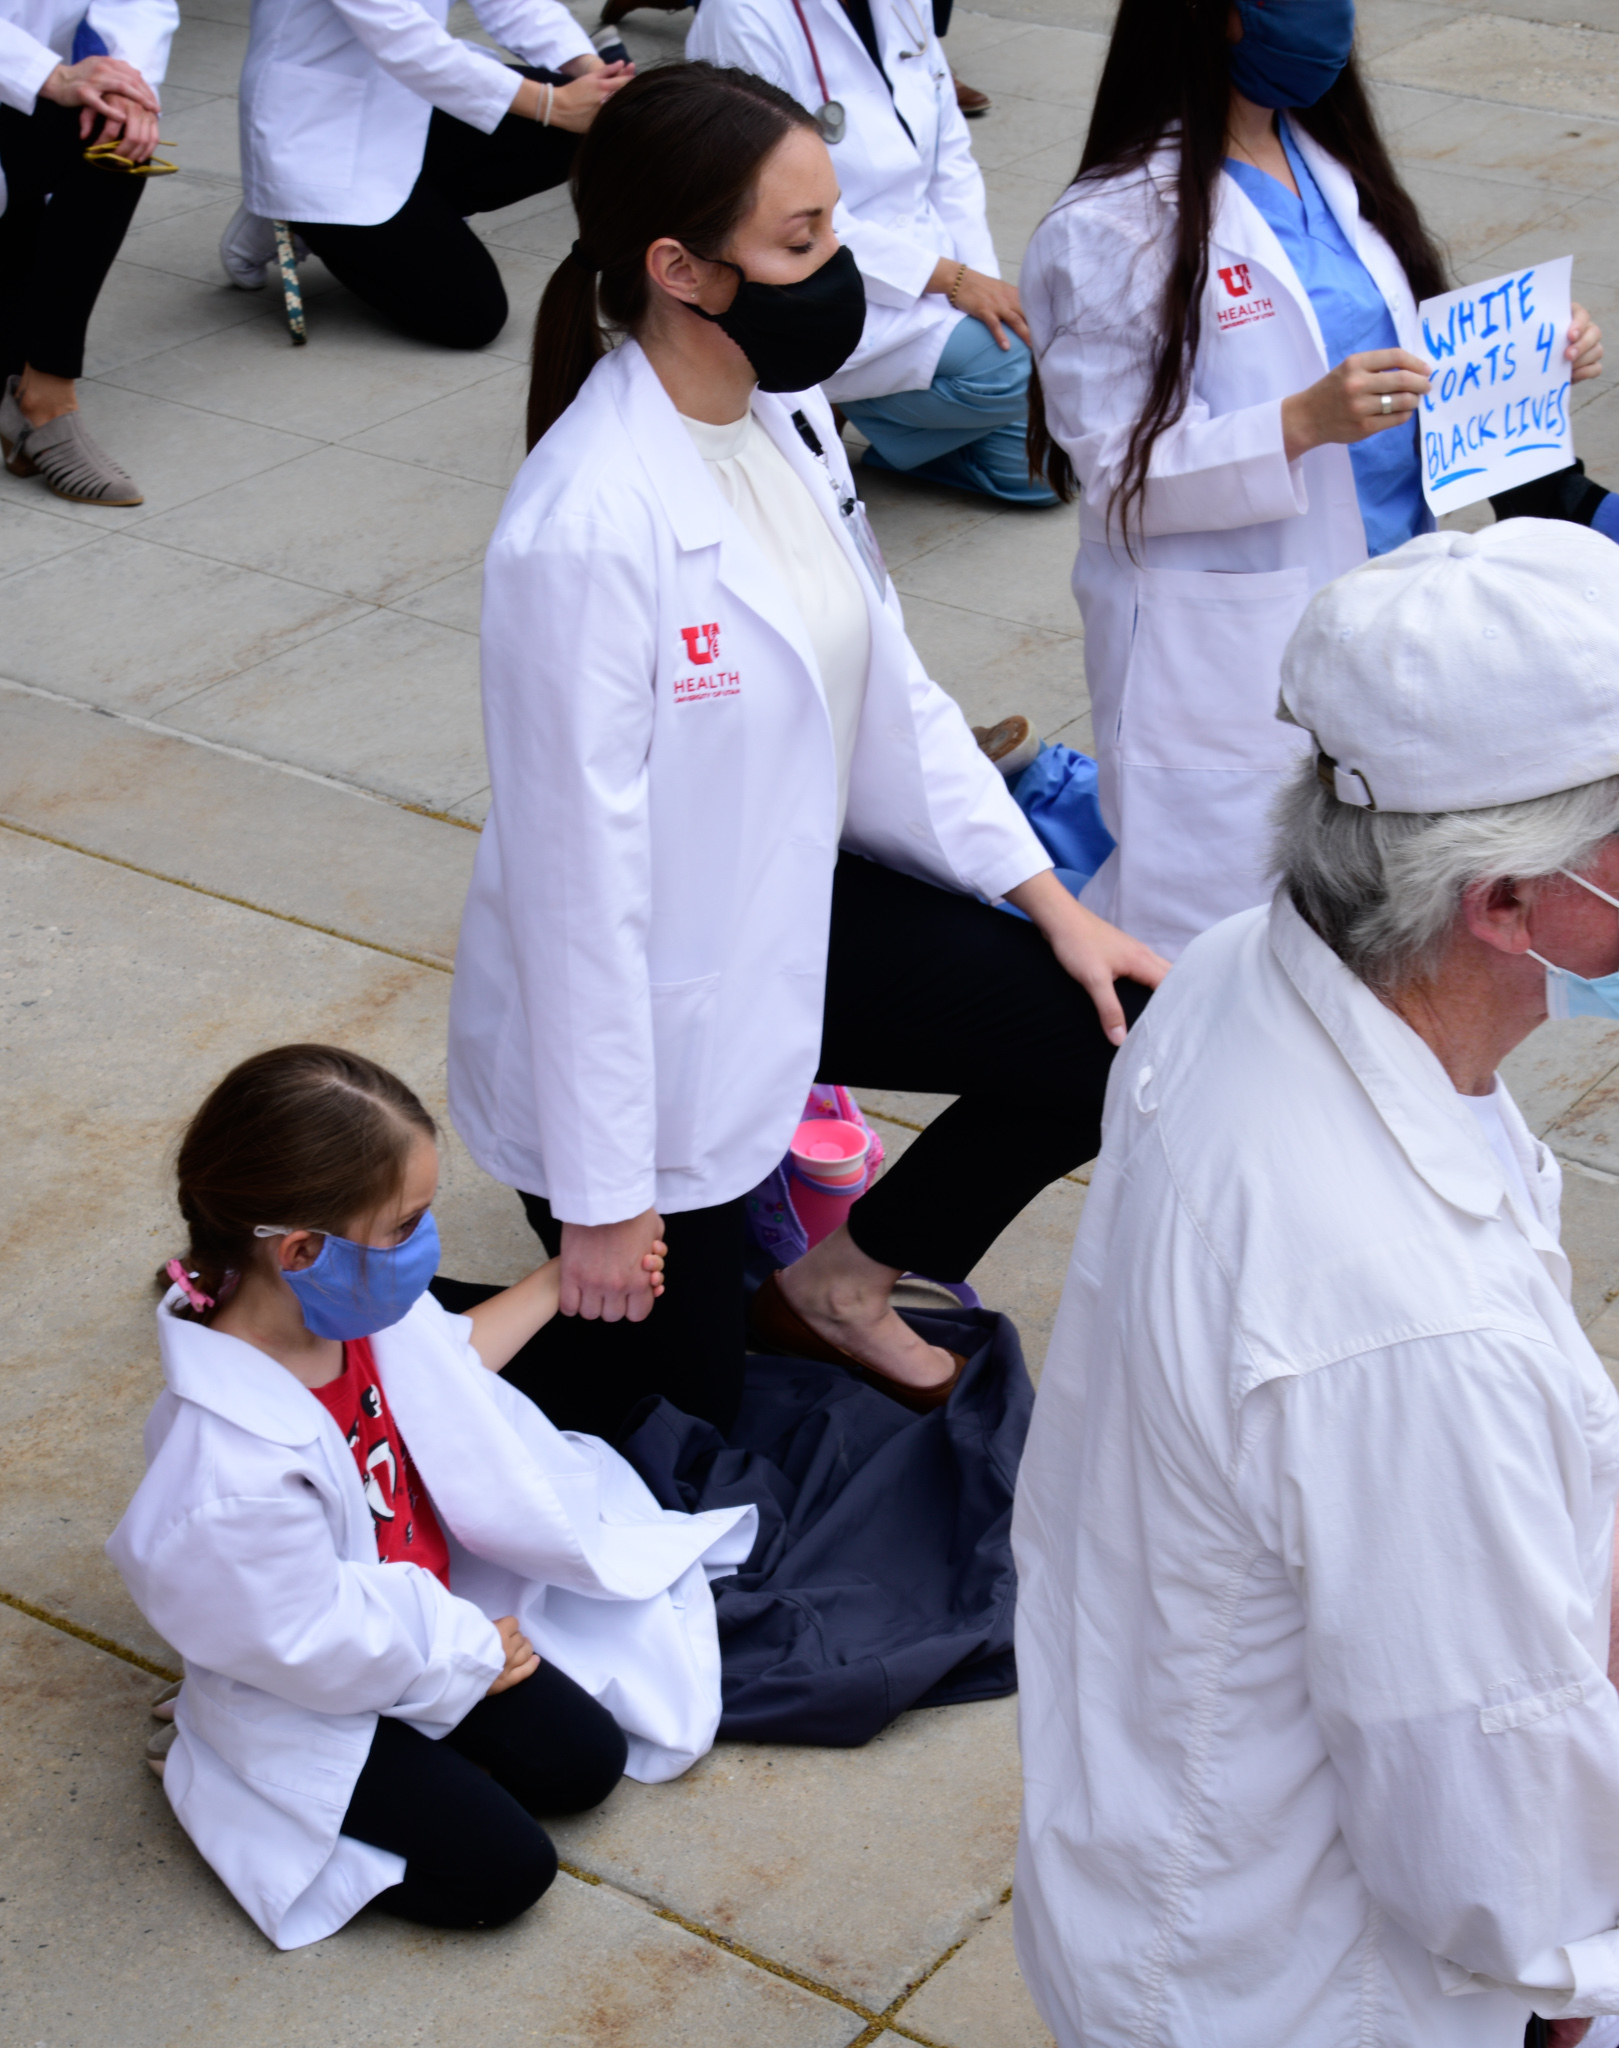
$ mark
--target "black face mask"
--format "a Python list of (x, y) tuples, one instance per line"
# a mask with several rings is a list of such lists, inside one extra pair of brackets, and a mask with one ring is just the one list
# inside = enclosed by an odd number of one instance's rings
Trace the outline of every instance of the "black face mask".
[(717, 325), (743, 350), (765, 392), (794, 392), (809, 389), (835, 374), (859, 345), (867, 309), (863, 283), (852, 252), (845, 246), (805, 279), (783, 287), (748, 279), (738, 265), (727, 263), (742, 280), (728, 310), (714, 315), (693, 304), (692, 310)]

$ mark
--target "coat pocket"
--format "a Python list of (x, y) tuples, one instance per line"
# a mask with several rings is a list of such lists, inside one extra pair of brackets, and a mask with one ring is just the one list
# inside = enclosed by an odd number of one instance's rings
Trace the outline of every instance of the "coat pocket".
[(678, 982), (654, 984), (650, 988), (655, 1070), (656, 1143), (655, 1164), (659, 1170), (690, 1168), (698, 1162), (704, 1102), (709, 1074), (720, 976), (716, 973)]
[(302, 185), (317, 185), (323, 190), (345, 188), (353, 184), (369, 82), (367, 78), (280, 60), (267, 63), (253, 93), (250, 118), (259, 154)]
[(1286, 770), (1298, 759), (1306, 740), (1297, 728), (1277, 720), (1280, 659), (1310, 594), (1306, 570), (1297, 567), (1244, 574), (1143, 568), (1137, 572), (1136, 611), (1119, 725), (1119, 759), (1133, 765), (1174, 769)]

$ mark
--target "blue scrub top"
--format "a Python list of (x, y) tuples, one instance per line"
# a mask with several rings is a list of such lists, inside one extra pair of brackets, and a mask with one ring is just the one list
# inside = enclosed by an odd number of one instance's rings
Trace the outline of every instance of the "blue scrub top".
[[(1225, 166), (1271, 227), (1306, 290), (1320, 325), (1329, 361), (1334, 366), (1351, 354), (1400, 346), (1395, 326), (1384, 298), (1321, 193), (1283, 118), (1277, 126), (1299, 190), (1297, 198), (1277, 179), (1250, 164), (1227, 157)], [(1423, 503), (1416, 423), (1412, 420), (1349, 447), (1369, 554), (1376, 556), (1396, 548), (1423, 529)]]

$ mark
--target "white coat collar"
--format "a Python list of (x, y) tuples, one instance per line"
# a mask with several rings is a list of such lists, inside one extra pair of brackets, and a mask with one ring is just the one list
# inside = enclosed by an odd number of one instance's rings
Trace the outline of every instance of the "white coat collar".
[(290, 1447), (305, 1446), (320, 1437), (328, 1421), (327, 1410), (286, 1368), (250, 1344), (199, 1323), (177, 1317), (170, 1310), (183, 1298), (177, 1287), (167, 1294), (157, 1313), (159, 1347), (166, 1384), (174, 1394), (263, 1439)]
[[(793, 608), (782, 604), (782, 589), (762, 554), (720, 491), (640, 344), (627, 338), (592, 374), (609, 380), (615, 405), (681, 550), (720, 547), (719, 579), (795, 652), (825, 705), (825, 694), (813, 648)], [(857, 556), (828, 484), (829, 466), (812, 454), (793, 422), (794, 395), (755, 391), (752, 401), (753, 416), (809, 491), (812, 499), (854, 569), (867, 600), (874, 641), (881, 604), (872, 602), (870, 578)]]
[(1323, 368), (1329, 367), (1323, 334), (1312, 302), (1272, 227), (1234, 177), (1223, 168), (1215, 189), (1210, 241), (1235, 257), (1260, 264), (1275, 277), (1297, 305), (1320, 355)]
[[(1269, 941), (1274, 957), (1360, 1082), (1376, 1111), (1415, 1171), (1443, 1201), (1480, 1220), (1496, 1215), (1510, 1195), (1505, 1176), (1437, 1056), (1419, 1036), (1354, 975), (1298, 914), (1284, 888), (1278, 889), (1269, 914)], [(1543, 1219), (1523, 1219), (1526, 1233), (1542, 1252)]]

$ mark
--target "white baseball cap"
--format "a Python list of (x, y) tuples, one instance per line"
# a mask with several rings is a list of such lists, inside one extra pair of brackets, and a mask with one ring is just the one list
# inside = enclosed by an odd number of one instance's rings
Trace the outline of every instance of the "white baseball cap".
[(1316, 740), (1322, 773), (1344, 802), (1397, 812), (1449, 812), (1528, 800), (1619, 774), (1619, 545), (1590, 529), (1567, 521), (1512, 519), (1473, 533), (1445, 531), (1426, 534), (1340, 577), (1313, 596), (1281, 659), (1281, 716), (1307, 729)]

